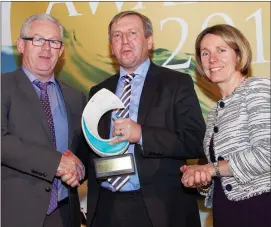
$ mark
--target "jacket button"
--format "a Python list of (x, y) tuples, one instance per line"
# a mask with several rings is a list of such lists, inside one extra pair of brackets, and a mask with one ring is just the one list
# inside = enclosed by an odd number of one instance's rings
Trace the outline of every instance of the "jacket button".
[(221, 156), (219, 156), (218, 159), (218, 161), (223, 161), (225, 159)]
[(232, 189), (232, 186), (229, 184), (226, 185), (226, 190), (229, 191), (233, 190)]
[(216, 134), (218, 131), (219, 131), (217, 126), (214, 126), (214, 129), (213, 129)]
[(45, 190), (46, 192), (50, 192), (51, 190), (51, 188), (50, 187), (46, 187)]
[(219, 104), (220, 108), (224, 108), (225, 104), (222, 100)]

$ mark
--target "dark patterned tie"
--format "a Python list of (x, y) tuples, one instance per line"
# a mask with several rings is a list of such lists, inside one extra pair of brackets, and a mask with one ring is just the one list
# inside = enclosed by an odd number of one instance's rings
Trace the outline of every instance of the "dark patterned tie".
[[(128, 118), (129, 116), (130, 99), (131, 93), (131, 82), (135, 76), (135, 74), (129, 74), (125, 76), (124, 88), (122, 93), (120, 97), (120, 99), (123, 103), (124, 104), (124, 108), (122, 109), (118, 109), (115, 114), (122, 118)], [(124, 175), (124, 176), (109, 178), (108, 181), (116, 190), (117, 191), (130, 179), (129, 175), (127, 176)]]
[[(48, 85), (52, 82), (50, 82), (42, 83), (41, 81), (37, 80), (36, 79), (33, 83), (39, 88), (41, 92), (40, 96), (40, 100), (43, 108), (46, 115), (49, 128), (52, 136), (54, 147), (56, 147), (55, 129), (54, 128), (53, 118), (51, 110), (49, 98), (47, 90)], [(48, 209), (47, 214), (49, 214), (53, 212), (57, 207), (58, 199), (58, 183), (56, 178), (54, 178), (51, 191), (51, 195)]]

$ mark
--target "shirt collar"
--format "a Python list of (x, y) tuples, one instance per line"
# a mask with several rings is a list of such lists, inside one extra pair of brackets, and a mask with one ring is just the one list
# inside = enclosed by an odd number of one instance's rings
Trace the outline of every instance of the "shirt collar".
[[(150, 65), (150, 60), (148, 57), (133, 73), (139, 76), (146, 77), (146, 75)], [(120, 79), (130, 73), (128, 73), (128, 72), (123, 69), (123, 67), (120, 67)]]
[[(32, 83), (34, 82), (32, 81), (39, 80), (36, 76), (23, 66), (22, 65), (22, 69), (31, 82)], [(54, 74), (52, 74), (52, 75), (48, 81), (52, 82), (52, 83), (56, 84), (56, 82)]]

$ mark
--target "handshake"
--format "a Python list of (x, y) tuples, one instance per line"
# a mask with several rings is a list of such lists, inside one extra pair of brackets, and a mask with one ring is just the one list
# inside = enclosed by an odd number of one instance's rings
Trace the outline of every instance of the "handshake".
[(85, 175), (85, 168), (81, 161), (77, 158), (75, 154), (73, 154), (70, 150), (66, 150), (62, 155), (56, 174), (57, 177), (61, 177), (61, 180), (68, 185), (72, 187), (79, 186), (82, 179), (84, 179)]

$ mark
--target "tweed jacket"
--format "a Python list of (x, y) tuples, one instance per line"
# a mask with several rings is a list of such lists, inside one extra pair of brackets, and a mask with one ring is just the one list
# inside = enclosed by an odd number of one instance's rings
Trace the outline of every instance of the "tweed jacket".
[[(218, 101), (216, 106), (212, 109), (208, 115), (206, 132), (204, 140), (204, 150), (209, 163), (210, 161), (209, 147), (212, 136), (213, 138), (213, 147), (216, 160), (229, 160), (229, 169), (234, 177), (222, 177), (221, 180), (223, 190), (228, 199), (235, 201), (242, 200), (271, 191), (271, 167), (270, 135), (270, 80), (266, 78), (248, 78), (230, 95)], [(213, 184), (205, 200), (205, 207), (212, 207)]]

